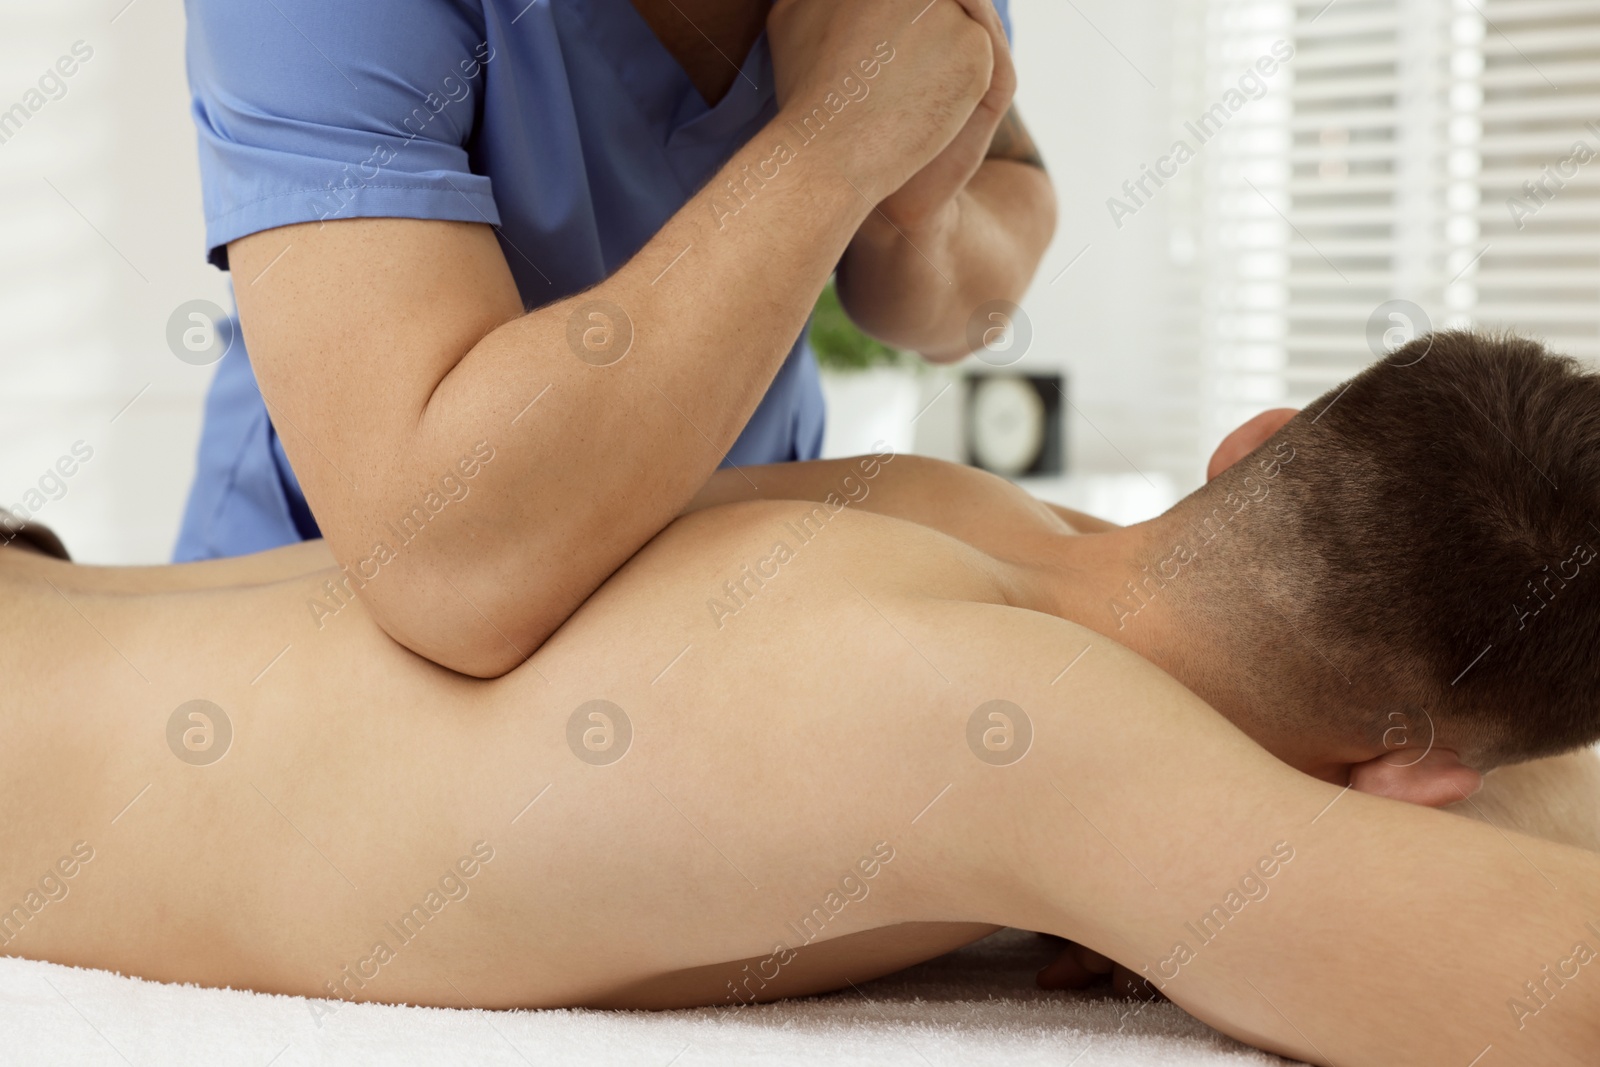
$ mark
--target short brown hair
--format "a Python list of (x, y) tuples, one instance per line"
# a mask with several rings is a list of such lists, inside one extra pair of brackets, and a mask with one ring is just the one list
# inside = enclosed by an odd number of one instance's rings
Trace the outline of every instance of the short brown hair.
[(1530, 339), (1504, 334), (1449, 330), (1417, 338), (1317, 400), (1283, 427), (1263, 450), (1292, 446), (1294, 457), (1271, 486), (1278, 502), (1258, 520), (1242, 524), (1229, 556), (1265, 577), (1305, 639), (1348, 676), (1358, 700), (1377, 714), (1406, 701), (1481, 746), (1494, 763), (1514, 762), (1574, 749), (1600, 738), (1600, 445), (1600, 375)]

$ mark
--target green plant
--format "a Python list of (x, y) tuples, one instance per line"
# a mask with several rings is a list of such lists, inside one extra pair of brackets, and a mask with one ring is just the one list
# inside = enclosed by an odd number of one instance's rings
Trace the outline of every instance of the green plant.
[(850, 320), (839, 300), (834, 282), (830, 280), (821, 293), (814, 309), (810, 335), (810, 344), (822, 369), (837, 371), (861, 371), (881, 366), (907, 366), (912, 362), (907, 355), (864, 334)]

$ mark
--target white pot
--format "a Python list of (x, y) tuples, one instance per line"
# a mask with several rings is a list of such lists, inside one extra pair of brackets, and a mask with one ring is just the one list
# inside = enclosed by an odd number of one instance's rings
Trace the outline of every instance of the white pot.
[(885, 445), (897, 454), (912, 453), (915, 441), (915, 425), (921, 394), (919, 381), (914, 372), (901, 368), (879, 367), (863, 371), (847, 372), (824, 370), (821, 375), (821, 385), (827, 407), (827, 419), (822, 451), (822, 458), (840, 458), (883, 451)]

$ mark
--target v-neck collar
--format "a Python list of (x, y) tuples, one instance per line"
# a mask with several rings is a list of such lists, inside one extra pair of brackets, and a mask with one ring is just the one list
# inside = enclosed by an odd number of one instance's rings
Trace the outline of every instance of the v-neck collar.
[(765, 26), (752, 45), (729, 91), (713, 106), (709, 106), (681, 65), (629, 0), (555, 0), (577, 13), (641, 116), (664, 133), (669, 146), (728, 136), (753, 120), (773, 97), (776, 88)]

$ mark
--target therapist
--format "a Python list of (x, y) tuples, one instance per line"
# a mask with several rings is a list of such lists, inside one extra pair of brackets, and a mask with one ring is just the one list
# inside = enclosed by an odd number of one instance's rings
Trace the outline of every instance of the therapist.
[(240, 554), (322, 535), (344, 568), (325, 602), (308, 605), (308, 628), (339, 625), (338, 608), (358, 593), (380, 625), (414, 652), (467, 675), (497, 677), (524, 660), (623, 562), (672, 520), (720, 464), (743, 466), (816, 457), (825, 419), (816, 366), (802, 339), (813, 302), (835, 268), (843, 305), (864, 329), (887, 343), (945, 361), (970, 352), (969, 325), (992, 302), (1020, 298), (1054, 230), (1054, 194), (1017, 113), (1001, 0), (855, 0), (187, 0), (189, 68), (199, 140), (210, 262), (230, 272), (241, 327), (208, 396), (198, 469), (176, 554), (179, 561)]

